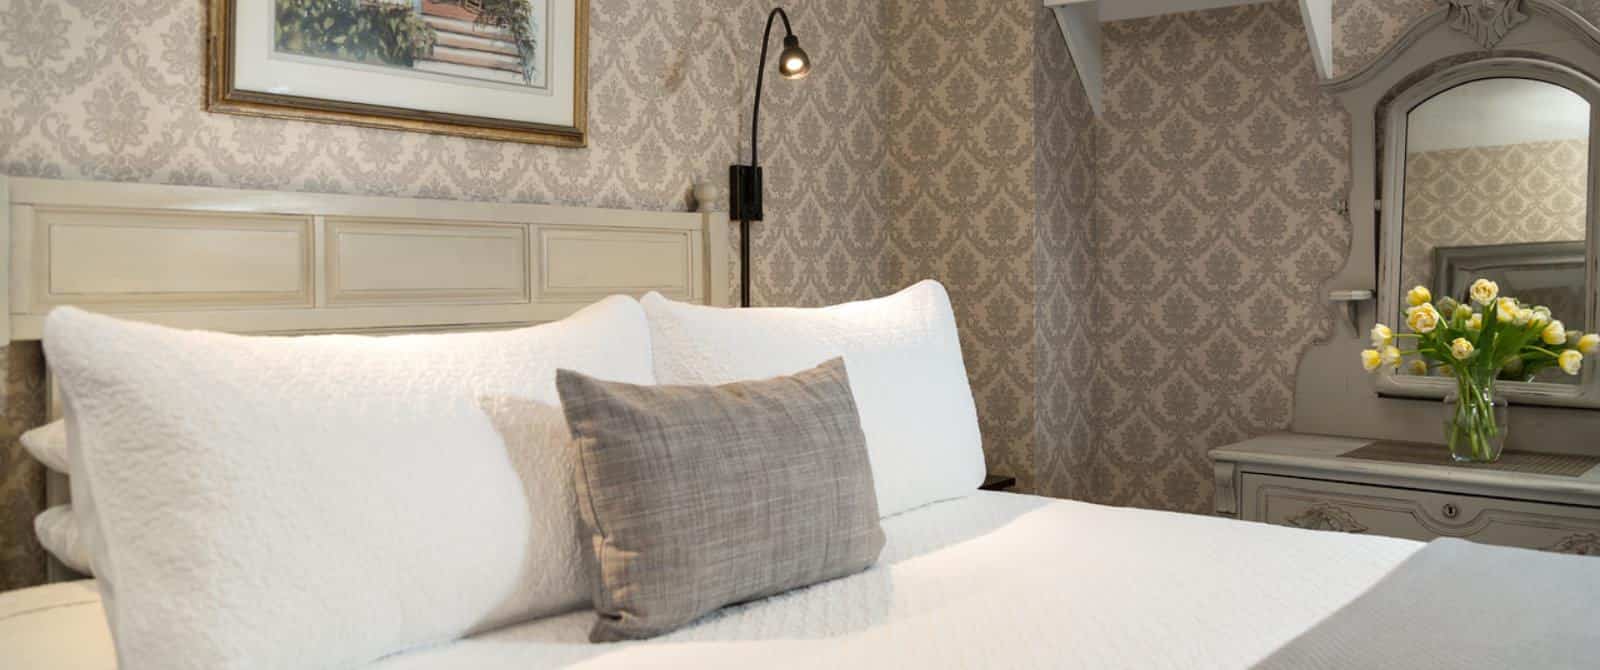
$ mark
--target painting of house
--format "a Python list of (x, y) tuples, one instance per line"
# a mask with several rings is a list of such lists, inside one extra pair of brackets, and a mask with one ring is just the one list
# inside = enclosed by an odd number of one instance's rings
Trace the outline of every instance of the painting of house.
[(548, 10), (545, 0), (276, 0), (275, 49), (281, 54), (413, 70), (418, 72), (536, 87), (543, 87), (539, 29)]

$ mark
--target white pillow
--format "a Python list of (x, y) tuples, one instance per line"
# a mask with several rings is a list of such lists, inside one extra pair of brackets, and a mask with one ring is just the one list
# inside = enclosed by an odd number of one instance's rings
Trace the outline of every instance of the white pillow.
[(654, 292), (641, 299), (650, 322), (656, 376), (660, 384), (717, 384), (791, 374), (843, 355), (866, 438), (880, 513), (887, 516), (932, 502), (972, 494), (985, 478), (985, 467), (976, 412), (948, 297), (942, 285), (928, 279), (889, 297), (814, 309), (781, 308), (725, 309), (673, 302)]
[(82, 574), (92, 575), (90, 554), (82, 542), (79, 527), (70, 505), (60, 505), (47, 509), (35, 517), (34, 524), (36, 534), (42, 546), (65, 565)]
[(19, 440), (26, 451), (37, 460), (50, 469), (63, 474), (69, 473), (69, 461), (64, 420), (58, 420), (27, 431), (20, 436)]
[(554, 383), (554, 369), (569, 368), (611, 380), (652, 384), (647, 323), (636, 300), (613, 296), (561, 322), (503, 332), (397, 336), (248, 337), (162, 328), (64, 308), (53, 311), (46, 321), (45, 347), (62, 389), (70, 431), (74, 495), (80, 520), (123, 668), (313, 668), (357, 666), (395, 651), (445, 641), (518, 621), (581, 607), (591, 595), (571, 482), (572, 465)]

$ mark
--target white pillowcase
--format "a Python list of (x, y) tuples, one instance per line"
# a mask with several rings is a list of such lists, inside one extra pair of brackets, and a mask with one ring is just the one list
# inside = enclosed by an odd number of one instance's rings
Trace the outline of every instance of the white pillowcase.
[(960, 348), (955, 321), (945, 289), (931, 279), (884, 298), (813, 309), (780, 308), (726, 309), (673, 302), (654, 292), (641, 299), (651, 328), (656, 376), (660, 384), (718, 384), (792, 374), (843, 355), (866, 438), (880, 513), (887, 516), (929, 503), (972, 494), (982, 482), (986, 471), (975, 407)]
[(35, 517), (34, 524), (36, 534), (42, 546), (65, 565), (82, 574), (92, 575), (90, 553), (82, 541), (78, 524), (70, 505), (60, 505), (47, 509)]
[(71, 441), (73, 499), (103, 594), (122, 669), (355, 667), (388, 654), (582, 606), (591, 594), (572, 490), (572, 464), (553, 380), (557, 367), (636, 384), (653, 384), (647, 323), (636, 300), (613, 296), (557, 323), (503, 332), (397, 336), (248, 337), (156, 327), (63, 308), (49, 314), (44, 344), (63, 393)]
[(69, 473), (69, 460), (65, 424), (64, 420), (57, 420), (24, 432), (18, 440), (29, 454), (48, 468), (63, 474)]

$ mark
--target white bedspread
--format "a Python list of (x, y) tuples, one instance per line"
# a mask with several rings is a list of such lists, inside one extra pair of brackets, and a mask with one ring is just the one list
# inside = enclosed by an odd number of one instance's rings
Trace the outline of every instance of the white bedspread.
[[(1116, 508), (1005, 493), (981, 493), (964, 499), (936, 504), (885, 520), (888, 543), (879, 565), (865, 573), (728, 610), (671, 636), (638, 644), (592, 645), (585, 641), (592, 614), (584, 611), (537, 621), (432, 649), (418, 650), (379, 662), (384, 670), (475, 668), (806, 667), (881, 667), (1246, 668), (1355, 598), (1423, 545), (1406, 540), (1299, 530), (1199, 516)], [(60, 642), (61, 648), (41, 651), (57, 662), (45, 667), (109, 668), (109, 640), (91, 605), (6, 617), (8, 599), (24, 592), (0, 595), (0, 666), (8, 667), (11, 645), (35, 645), (30, 635)], [(66, 633), (52, 627), (91, 625), (98, 629)], [(79, 658), (90, 664), (58, 663)]]

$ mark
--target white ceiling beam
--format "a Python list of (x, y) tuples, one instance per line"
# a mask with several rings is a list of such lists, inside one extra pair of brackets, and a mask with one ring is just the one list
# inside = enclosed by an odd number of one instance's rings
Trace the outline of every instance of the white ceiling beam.
[(1091, 107), (1097, 116), (1103, 112), (1103, 88), (1101, 30), (1098, 0), (1043, 0), (1043, 4), (1053, 10)]
[(1187, 12), (1202, 11), (1238, 5), (1260, 3), (1268, 0), (1104, 0), (1101, 12), (1101, 20), (1107, 22)]
[(1300, 0), (1301, 13), (1318, 75), (1325, 80), (1333, 77), (1332, 10), (1333, 0)]

